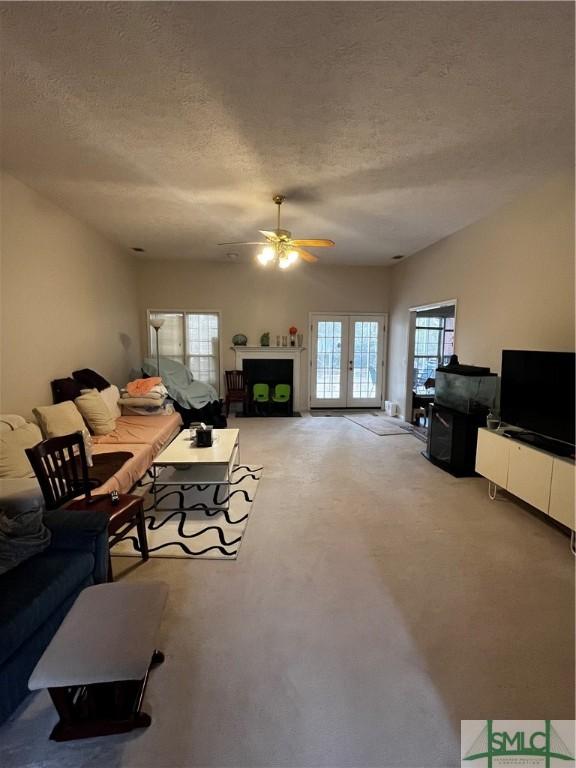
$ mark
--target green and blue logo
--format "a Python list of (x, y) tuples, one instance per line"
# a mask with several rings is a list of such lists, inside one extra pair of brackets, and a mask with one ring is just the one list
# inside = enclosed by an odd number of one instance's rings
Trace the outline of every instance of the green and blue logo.
[[(528, 765), (540, 768), (553, 768), (555, 760), (564, 761), (563, 765), (568, 768), (567, 762), (570, 761), (574, 766), (574, 747), (569, 747), (552, 723), (562, 724), (569, 723), (573, 742), (574, 726), (573, 721), (503, 721), (485, 720), (480, 732), (462, 755), (462, 766), (494, 768), (499, 765)], [(465, 739), (470, 733), (463, 724), (475, 721), (462, 721), (463, 750), (465, 746)], [(525, 760), (512, 760), (508, 758), (525, 758)], [(483, 761), (474, 765), (473, 761)]]

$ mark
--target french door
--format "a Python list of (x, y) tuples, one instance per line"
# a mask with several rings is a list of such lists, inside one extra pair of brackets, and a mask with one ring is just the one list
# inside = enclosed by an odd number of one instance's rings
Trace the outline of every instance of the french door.
[(311, 407), (381, 407), (384, 370), (385, 315), (338, 315), (312, 314), (311, 319)]

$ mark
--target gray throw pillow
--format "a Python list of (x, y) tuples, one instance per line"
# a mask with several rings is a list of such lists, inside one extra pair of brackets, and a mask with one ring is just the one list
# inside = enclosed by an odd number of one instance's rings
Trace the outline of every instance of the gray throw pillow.
[(20, 505), (5, 505), (0, 508), (0, 574), (7, 572), (29, 558), (46, 549), (50, 545), (51, 533), (44, 525), (43, 520), (44, 506), (42, 502), (32, 502), (24, 508)]

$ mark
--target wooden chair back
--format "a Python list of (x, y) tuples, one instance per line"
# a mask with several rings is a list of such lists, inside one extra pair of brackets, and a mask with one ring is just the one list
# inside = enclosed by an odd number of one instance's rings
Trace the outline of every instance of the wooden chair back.
[(70, 435), (48, 439), (25, 451), (33, 469), (43, 494), (47, 510), (53, 510), (82, 494), (86, 495), (86, 501), (90, 500), (91, 495), (87, 461), (82, 433), (78, 432)]
[(226, 387), (228, 394), (245, 394), (246, 388), (244, 373), (242, 370), (233, 370), (229, 371), (225, 371)]

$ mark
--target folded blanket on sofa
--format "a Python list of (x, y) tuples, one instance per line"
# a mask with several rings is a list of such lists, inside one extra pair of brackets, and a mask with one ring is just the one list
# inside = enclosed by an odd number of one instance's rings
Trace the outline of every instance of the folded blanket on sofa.
[(157, 376), (152, 376), (154, 377), (141, 378), (128, 382), (126, 389), (128, 393), (131, 397), (141, 397), (145, 396), (156, 387), (162, 384), (162, 379)]
[(123, 399), (138, 398), (147, 398), (159, 400), (164, 400), (168, 394), (166, 387), (162, 384), (158, 384), (145, 393), (137, 394), (132, 393), (128, 387), (128, 386), (122, 389), (120, 397)]
[(163, 393), (151, 391), (145, 395), (130, 395), (125, 389), (121, 393), (121, 405), (124, 400), (137, 399), (145, 399), (150, 400), (161, 401), (165, 399), (168, 393)]
[(122, 406), (137, 407), (149, 407), (158, 408), (163, 406), (166, 399), (165, 395), (159, 398), (146, 396), (138, 397), (122, 397), (120, 403)]

